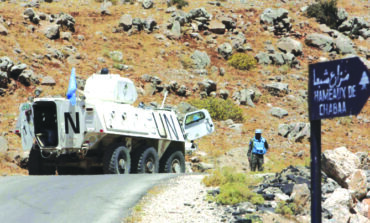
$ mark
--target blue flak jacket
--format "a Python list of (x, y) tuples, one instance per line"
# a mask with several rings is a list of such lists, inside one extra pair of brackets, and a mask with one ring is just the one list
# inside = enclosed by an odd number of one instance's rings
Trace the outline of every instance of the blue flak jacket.
[(262, 135), (260, 140), (257, 140), (254, 136), (253, 140), (253, 144), (252, 153), (257, 154), (264, 155), (267, 151), (266, 146), (265, 148), (265, 143), (266, 141), (264, 137), (263, 139)]

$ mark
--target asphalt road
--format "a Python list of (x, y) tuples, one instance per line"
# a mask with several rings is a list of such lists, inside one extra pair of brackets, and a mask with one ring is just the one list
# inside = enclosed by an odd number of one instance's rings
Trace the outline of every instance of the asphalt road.
[(157, 184), (165, 182), (176, 175), (172, 174), (135, 174), (131, 175), (101, 175), (79, 176), (26, 176), (0, 177), (0, 222), (4, 223), (35, 222), (40, 223), (44, 222), (53, 223), (59, 223), (74, 222), (83, 223), (102, 222), (106, 223), (113, 222), (121, 222), (129, 213), (131, 207), (133, 207), (148, 190)]

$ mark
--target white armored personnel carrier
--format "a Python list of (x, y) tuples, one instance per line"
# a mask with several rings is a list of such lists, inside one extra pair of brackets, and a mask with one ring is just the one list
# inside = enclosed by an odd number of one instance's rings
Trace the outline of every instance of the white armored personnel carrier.
[(180, 173), (185, 172), (185, 143), (214, 132), (214, 125), (207, 110), (200, 110), (186, 114), (184, 120), (180, 123), (174, 111), (167, 109), (154, 109), (143, 106), (136, 107), (132, 105), (138, 97), (133, 81), (113, 74), (102, 75), (95, 74), (87, 79), (84, 91), (84, 99), (77, 99), (76, 105), (72, 105), (68, 99), (62, 98), (37, 98), (31, 103), (25, 103), (20, 106), (20, 113), (16, 128), (16, 133), (21, 136), (23, 150), (30, 150), (28, 169), (30, 175), (37, 175), (54, 174), (57, 170), (59, 174), (73, 174), (78, 173), (82, 170), (100, 170), (105, 174), (150, 173), (164, 172), (169, 173)]

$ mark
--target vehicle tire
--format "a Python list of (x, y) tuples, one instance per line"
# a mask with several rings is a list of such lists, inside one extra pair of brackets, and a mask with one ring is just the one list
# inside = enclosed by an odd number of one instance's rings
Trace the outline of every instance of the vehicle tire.
[(164, 171), (166, 173), (185, 173), (185, 159), (184, 154), (180, 151), (176, 151), (170, 155), (165, 162), (165, 166)]
[(104, 174), (128, 174), (130, 173), (131, 163), (131, 159), (129, 150), (125, 147), (121, 145), (106, 151), (104, 158), (103, 168), (104, 170)]
[(55, 170), (56, 170), (55, 166), (50, 166), (44, 165), (44, 161), (41, 155), (41, 153), (37, 146), (34, 146), (30, 151), (28, 163), (28, 169), (29, 175), (55, 175)]
[(138, 161), (137, 169), (137, 173), (158, 173), (159, 169), (159, 160), (158, 155), (156, 151), (153, 147), (149, 147), (142, 152)]
[(27, 166), (28, 168), (29, 175), (42, 175), (41, 172), (42, 165), (41, 160), (41, 155), (39, 150), (32, 148), (30, 151), (28, 162)]

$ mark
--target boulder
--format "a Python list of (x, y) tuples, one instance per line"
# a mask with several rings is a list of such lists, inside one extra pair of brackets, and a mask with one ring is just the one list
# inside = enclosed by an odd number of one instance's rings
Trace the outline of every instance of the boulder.
[(268, 54), (264, 52), (259, 52), (255, 57), (259, 64), (262, 64), (267, 65), (272, 64), (272, 60), (270, 58), (269, 54)]
[(6, 36), (6, 34), (7, 36), (9, 32), (8, 31), (5, 27), (5, 25), (4, 27), (1, 23), (0, 26), (0, 35)]
[(56, 85), (56, 82), (54, 78), (50, 76), (45, 76), (41, 81), (41, 85), (53, 86)]
[(57, 18), (56, 23), (65, 29), (67, 29), (72, 32), (75, 32), (75, 21), (74, 17), (66, 13), (60, 13)]
[(183, 11), (180, 10), (173, 12), (169, 21), (172, 25), (175, 21), (178, 21), (179, 22), (181, 26), (188, 22), (189, 21), (187, 17), (189, 15)]
[(297, 207), (298, 210), (297, 210), (299, 214), (308, 214), (310, 209), (310, 205), (311, 197), (310, 191), (307, 184), (296, 184), (293, 186), (293, 190), (292, 193), (290, 197), (294, 203)]
[(282, 51), (284, 53), (292, 53), (293, 55), (298, 56), (302, 54), (302, 46), (301, 42), (300, 42), (289, 37), (285, 38), (282, 38), (278, 41), (277, 45), (278, 49)]
[(270, 59), (271, 59), (273, 64), (277, 65), (281, 66), (279, 65), (283, 65), (285, 64), (284, 55), (285, 54), (279, 53), (273, 53), (275, 54), (270, 54)]
[(337, 52), (343, 54), (355, 54), (356, 52), (353, 46), (354, 46), (353, 42), (347, 37), (342, 35), (335, 39), (334, 38), (334, 42), (336, 49)]
[(305, 41), (306, 45), (311, 46), (317, 48), (326, 52), (329, 52), (333, 50), (334, 49), (334, 45), (333, 38), (330, 37), (322, 34), (321, 34), (316, 33), (307, 35)]
[(288, 16), (288, 12), (287, 10), (282, 8), (276, 9), (266, 8), (260, 16), (260, 22), (263, 24), (273, 24), (278, 20), (282, 20), (282, 19), (287, 17)]
[(199, 90), (202, 91), (206, 92), (209, 96), (210, 94), (210, 93), (217, 90), (217, 83), (211, 80), (205, 80), (201, 82), (198, 82)]
[(171, 34), (172, 34), (174, 39), (178, 39), (181, 38), (181, 28), (180, 23), (179, 21), (175, 21), (172, 26), (171, 30)]
[(232, 54), (232, 46), (228, 43), (224, 43), (219, 46), (218, 47), (218, 52), (224, 59), (228, 59)]
[(344, 22), (346, 19), (347, 21), (348, 15), (348, 14), (344, 8), (338, 8), (337, 15), (338, 23), (340, 24)]
[(198, 50), (195, 50), (193, 54), (192, 53), (191, 58), (193, 62), (193, 68), (196, 69), (203, 69), (209, 66), (211, 62), (209, 57), (207, 53), (206, 52), (202, 52)]
[(209, 30), (213, 33), (220, 34), (224, 34), (226, 29), (226, 26), (221, 22), (216, 20), (212, 20), (210, 23), (209, 27), (208, 25)]
[(55, 24), (53, 24), (48, 26), (47, 26), (44, 31), (44, 34), (47, 38), (52, 39), (58, 39), (60, 34), (59, 31), (59, 26)]
[(232, 19), (234, 18), (226, 17), (221, 17), (219, 18), (221, 22), (225, 25), (226, 29), (229, 30), (231, 29), (232, 30), (236, 28), (236, 22)]
[(25, 64), (20, 64), (13, 66), (10, 70), (10, 77), (15, 78), (13, 79), (18, 79), (18, 76), (26, 69), (27, 69), (28, 66)]
[(144, 28), (146, 31), (150, 31), (150, 32), (154, 30), (154, 29), (157, 25), (156, 19), (155, 21), (152, 17), (150, 17), (145, 20), (143, 26), (144, 24)]
[(10, 70), (14, 64), (12, 60), (8, 57), (0, 57), (0, 70), (6, 72), (10, 71)]
[(279, 124), (278, 129), (278, 134), (284, 137), (287, 137), (289, 133), (290, 133), (293, 128), (293, 126), (292, 125), (284, 124)]
[(360, 161), (358, 157), (354, 154), (349, 151), (344, 147), (340, 147), (333, 150), (326, 150), (322, 155), (322, 169), (327, 175), (335, 180), (343, 187), (348, 188), (348, 182), (346, 182), (347, 178), (353, 174), (360, 165)]
[(272, 83), (270, 83), (265, 85), (265, 87), (269, 92), (272, 95), (277, 96), (281, 96), (285, 95), (289, 93), (289, 89), (288, 86), (290, 86), (286, 83), (276, 82)]
[(0, 70), (0, 88), (7, 88), (7, 87), (9, 81), (8, 76), (6, 72)]
[(350, 191), (356, 198), (360, 200), (366, 196), (367, 192), (367, 177), (364, 170), (358, 169), (357, 168), (345, 181), (345, 183), (349, 186), (347, 187)]
[(133, 20), (131, 15), (129, 14), (124, 14), (126, 15), (122, 15), (119, 21), (119, 27), (121, 27), (126, 31), (127, 31), (131, 28), (133, 24)]
[(279, 118), (283, 118), (283, 117), (288, 115), (288, 112), (286, 110), (279, 107), (274, 107), (270, 109), (269, 112), (271, 115)]
[(153, 0), (143, 0), (142, 2), (142, 6), (144, 9), (148, 9), (152, 8), (154, 4)]
[(28, 18), (28, 19), (32, 20), (32, 18), (36, 15), (35, 11), (31, 8), (27, 8), (23, 13), (24, 17)]
[(61, 32), (60, 34), (60, 38), (64, 40), (70, 41), (72, 38), (72, 33), (70, 32)]
[(191, 20), (194, 19), (200, 18), (204, 18), (209, 21), (212, 19), (212, 15), (205, 10), (205, 8), (197, 8), (195, 9), (191, 9), (187, 15), (187, 18)]
[(23, 71), (22, 72), (19, 76), (18, 79), (18, 81), (21, 83), (26, 86), (30, 86), (31, 85), (34, 74), (32, 70), (27, 69)]
[(325, 209), (329, 211), (333, 217), (332, 217), (331, 221), (336, 222), (348, 222), (349, 219), (351, 214), (349, 210), (354, 208), (354, 206), (353, 199), (350, 193), (347, 189), (342, 188), (338, 188), (328, 197), (322, 205), (323, 209)]
[(228, 98), (230, 93), (229, 92), (229, 91), (225, 89), (221, 89), (223, 90), (220, 90), (219, 94), (220, 98), (225, 99), (227, 99)]

